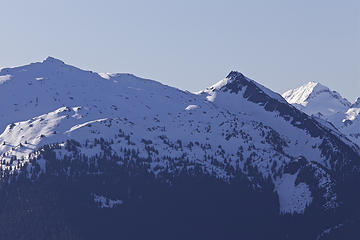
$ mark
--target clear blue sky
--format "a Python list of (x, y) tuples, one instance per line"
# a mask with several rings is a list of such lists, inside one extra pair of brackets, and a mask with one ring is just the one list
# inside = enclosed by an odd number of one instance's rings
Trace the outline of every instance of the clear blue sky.
[(184, 0), (180, 1), (162, 0), (55, 0), (2, 0), (0, 7), (0, 66), (8, 66), (19, 65), (42, 60), (48, 56), (59, 58), (72, 65), (100, 72), (130, 72), (142, 77), (151, 78), (172, 86), (193, 91), (202, 89), (225, 77), (230, 70), (237, 70), (278, 92), (284, 91), (310, 81), (318, 81), (337, 91), (352, 101), (360, 95), (360, 4), (358, 0), (256, 0), (238, 1)]

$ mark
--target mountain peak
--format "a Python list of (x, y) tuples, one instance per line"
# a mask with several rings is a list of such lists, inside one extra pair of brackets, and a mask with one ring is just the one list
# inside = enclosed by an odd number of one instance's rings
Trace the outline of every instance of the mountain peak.
[(234, 92), (236, 93), (240, 91), (241, 89), (241, 85), (243, 85), (244, 84), (240, 82), (249, 81), (249, 79), (245, 77), (242, 73), (235, 71), (231, 71), (224, 79), (207, 88), (205, 91), (221, 91), (225, 92), (229, 90), (230, 89), (231, 91), (229, 92)]
[(330, 92), (330, 89), (326, 86), (318, 82), (314, 81), (312, 81), (308, 82), (305, 86), (310, 90), (311, 89), (313, 94), (314, 93), (320, 92), (325, 90), (325, 91), (329, 90)]
[(332, 99), (336, 100), (342, 105), (346, 107), (350, 107), (350, 102), (341, 96), (338, 92), (334, 91), (332, 91), (327, 87), (318, 82), (312, 81), (297, 88), (287, 91), (281, 95), (291, 104), (296, 104), (304, 106), (305, 106), (310, 102), (315, 100), (313, 99), (325, 99), (324, 101)]
[(294, 89), (288, 91), (282, 94), (283, 98), (288, 102), (309, 115), (313, 115), (320, 116), (324, 119), (328, 121), (333, 121), (332, 119), (338, 118), (342, 118), (344, 113), (352, 105), (349, 101), (341, 96), (338, 92), (330, 90), (329, 88), (317, 82), (310, 82), (306, 84)]
[(226, 78), (229, 79), (235, 79), (239, 77), (241, 78), (245, 78), (245, 77), (241, 72), (235, 71), (231, 71), (227, 76)]
[(57, 65), (64, 64), (64, 62), (62, 60), (49, 56), (41, 63), (46, 64), (50, 64), (55, 65), (53, 64)]
[(227, 76), (225, 79), (225, 84), (221, 86), (221, 90), (225, 92), (228, 91), (229, 91), (232, 93), (237, 93), (241, 91), (243, 86), (247, 85), (247, 83), (251, 80), (247, 78), (241, 73), (236, 71), (231, 71)]
[(280, 95), (267, 88), (253, 80), (247, 77), (240, 72), (236, 71), (231, 71), (224, 79), (220, 81), (203, 91), (211, 96), (212, 101), (214, 101), (216, 94), (221, 92), (226, 95), (228, 94), (235, 95), (240, 95), (250, 101), (263, 104), (271, 98), (279, 102), (288, 104)]
[(302, 105), (306, 105), (306, 104), (310, 97), (315, 95), (323, 91), (330, 91), (328, 90), (330, 89), (323, 85), (318, 82), (312, 81), (309, 82), (299, 87), (288, 91), (281, 95), (289, 102), (289, 103), (294, 104), (294, 103)]

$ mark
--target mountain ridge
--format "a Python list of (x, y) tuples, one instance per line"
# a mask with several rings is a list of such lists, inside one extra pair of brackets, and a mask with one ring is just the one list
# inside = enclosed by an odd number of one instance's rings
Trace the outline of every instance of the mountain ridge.
[[(358, 172), (360, 168), (360, 148), (348, 136), (326, 122), (303, 112), (287, 102), (278, 94), (236, 71), (232, 71), (222, 80), (200, 92), (192, 93), (168, 86), (152, 80), (142, 79), (130, 74), (106, 74), (87, 71), (68, 65), (57, 59), (49, 58), (42, 62), (15, 68), (8, 68), (0, 70), (0, 76), (7, 76), (8, 80), (0, 86), (0, 106), (6, 114), (0, 114), (0, 127), (4, 129), (0, 135), (0, 159), (2, 175), (23, 174), (23, 178), (39, 181), (45, 176), (71, 176), (75, 178), (80, 174), (83, 178), (89, 174), (100, 175), (107, 161), (115, 166), (126, 166), (132, 169), (132, 164), (141, 165), (141, 170), (158, 178), (164, 178), (166, 183), (170, 184), (185, 171), (210, 177), (229, 184), (237, 177), (244, 175), (254, 188), (270, 189), (276, 194), (280, 214), (303, 214), (315, 208), (325, 212), (337, 211), (342, 205), (342, 195), (338, 191), (338, 184), (346, 177)], [(90, 200), (95, 197), (105, 199), (104, 195), (90, 193)], [(110, 195), (105, 198), (120, 202), (119, 197)]]

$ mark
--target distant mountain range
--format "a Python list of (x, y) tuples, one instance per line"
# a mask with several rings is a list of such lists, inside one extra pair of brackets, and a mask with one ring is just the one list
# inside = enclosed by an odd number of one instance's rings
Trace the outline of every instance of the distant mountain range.
[(288, 102), (309, 115), (313, 115), (331, 123), (340, 131), (345, 134), (354, 142), (360, 145), (360, 96), (355, 103), (351, 103), (337, 92), (333, 91), (319, 83), (313, 82), (309, 82), (309, 83), (298, 88), (283, 93), (282, 95)]
[[(359, 189), (350, 187), (358, 183), (360, 160), (360, 99), (353, 104), (321, 84), (313, 82), (286, 92), (281, 96), (238, 72), (230, 72), (223, 80), (204, 90), (196, 93), (181, 90), (129, 74), (111, 74), (86, 71), (66, 64), (60, 60), (50, 57), (44, 61), (14, 68), (1, 68), (0, 73), (0, 158), (3, 188), (0, 192), (4, 197), (0, 203), (3, 207), (0, 211), (0, 229), (4, 239), (11, 239), (16, 234), (23, 239), (40, 239), (39, 235), (55, 239), (100, 239), (114, 239), (124, 233), (124, 239), (144, 238), (138, 231), (125, 231), (139, 223), (133, 219), (150, 217), (155, 225), (147, 230), (151, 234), (160, 233), (154, 229), (163, 225), (170, 231), (163, 239), (175, 232), (169, 222), (179, 220), (183, 210), (167, 216), (171, 221), (155, 223), (159, 218), (156, 213), (143, 215), (150, 207), (162, 212), (167, 196), (179, 196), (174, 202), (185, 209), (196, 211), (208, 203), (210, 207), (200, 214), (200, 220), (192, 224), (196, 229), (189, 230), (186, 221), (177, 223), (185, 232), (179, 232), (173, 239), (209, 238), (229, 234), (229, 239), (238, 239), (242, 236), (260, 240), (265, 236), (273, 236), (277, 239), (332, 239), (340, 234), (351, 236), (360, 216), (358, 203), (353, 202), (360, 193)], [(205, 215), (214, 213), (220, 202), (228, 206), (211, 221)], [(296, 230), (296, 223), (311, 224), (305, 231)], [(23, 220), (23, 227), (16, 230), (10, 222)], [(257, 214), (268, 221), (262, 223), (250, 220)], [(91, 222), (89, 213), (101, 216), (99, 222)], [(135, 210), (149, 203), (153, 203), (140, 214)], [(239, 191), (232, 189), (223, 193), (224, 186), (238, 186)], [(234, 214), (241, 205), (248, 206), (239, 215)], [(221, 227), (212, 233), (215, 221)], [(45, 212), (54, 212), (53, 216), (41, 215)], [(164, 191), (159, 190), (159, 183), (164, 184)], [(71, 224), (70, 216), (79, 221)], [(65, 229), (65, 235), (59, 235), (60, 230)], [(209, 227), (202, 228), (201, 220)], [(27, 206), (26, 201), (36, 201)], [(124, 227), (116, 225), (117, 219)], [(154, 195), (161, 196), (154, 202)], [(49, 218), (58, 220), (46, 222)], [(35, 226), (26, 227), (30, 222)]]

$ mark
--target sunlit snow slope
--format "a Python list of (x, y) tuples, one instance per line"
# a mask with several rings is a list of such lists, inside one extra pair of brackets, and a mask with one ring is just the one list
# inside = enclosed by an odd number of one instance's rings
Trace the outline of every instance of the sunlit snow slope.
[[(36, 159), (42, 167), (42, 171), (46, 171), (46, 159), (39, 157), (46, 146), (58, 143), (57, 158), (70, 157), (74, 153), (66, 149), (66, 141), (76, 140), (78, 154), (89, 156), (99, 155), (104, 151), (110, 151), (115, 155), (120, 156), (124, 155), (123, 148), (136, 152), (142, 157), (149, 160), (150, 170), (157, 174), (164, 172), (175, 174), (179, 168), (200, 165), (206, 172), (227, 181), (239, 171), (246, 174), (255, 183), (258, 174), (271, 179), (279, 196), (281, 212), (301, 212), (317, 198), (324, 208), (335, 208), (338, 204), (334, 189), (335, 177), (346, 169), (351, 170), (360, 163), (359, 147), (334, 128), (311, 117), (286, 102), (282, 97), (238, 72), (231, 72), (225, 79), (206, 89), (197, 93), (192, 93), (164, 85), (155, 81), (139, 78), (130, 74), (108, 74), (85, 71), (66, 64), (60, 60), (49, 57), (45, 61), (15, 68), (3, 68), (0, 72), (0, 149), (2, 169), (13, 171), (21, 170), (23, 165), (32, 159)], [(94, 143), (100, 140), (108, 142), (109, 147), (105, 150)], [(339, 109), (348, 104), (345, 100), (335, 104)]]
[(309, 83), (292, 90), (285, 92), (282, 96), (291, 104), (308, 114), (316, 116), (331, 123), (339, 130), (348, 136), (351, 140), (360, 145), (360, 98), (358, 98), (356, 102), (352, 104), (335, 91), (333, 91), (317, 82), (309, 82)]

